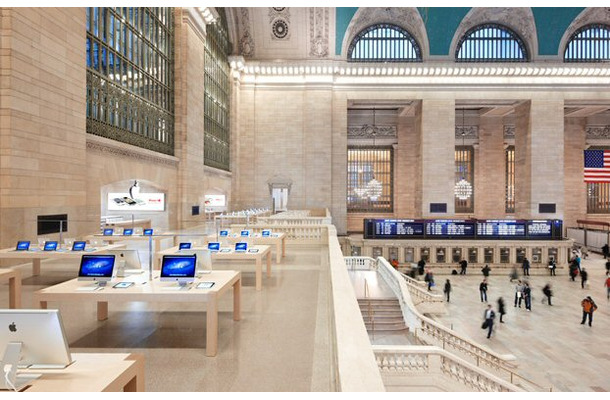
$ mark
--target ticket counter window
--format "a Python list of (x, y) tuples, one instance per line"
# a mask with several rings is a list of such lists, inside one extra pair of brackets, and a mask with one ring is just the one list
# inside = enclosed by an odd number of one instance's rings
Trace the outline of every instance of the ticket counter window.
[(484, 251), (484, 263), (489, 264), (494, 262), (494, 249), (492, 248), (485, 248)]
[(549, 261), (553, 260), (553, 261), (557, 262), (558, 249), (556, 248), (549, 248), (548, 251), (548, 259)]
[(534, 263), (538, 264), (542, 262), (542, 249), (540, 248), (533, 248), (532, 251), (532, 263)]
[(410, 263), (416, 262), (415, 259), (414, 252), (414, 248), (410, 247), (408, 247), (404, 249), (404, 256), (405, 262)]
[(453, 263), (457, 263), (462, 260), (462, 249), (460, 248), (453, 248), (452, 251), (452, 261)]
[(476, 248), (469, 248), (468, 251), (468, 262), (472, 264), (478, 263), (478, 249)]
[(398, 260), (398, 253), (399, 251), (397, 247), (389, 247), (389, 261), (394, 260)]
[(361, 247), (359, 246), (352, 246), (351, 249), (351, 256), (356, 257), (361, 256)]
[(500, 263), (504, 263), (505, 264), (510, 262), (510, 249), (508, 248), (500, 248)]
[(430, 249), (428, 248), (421, 248), (421, 259), (423, 259), (426, 263), (430, 262)]
[(518, 248), (516, 251), (516, 262), (521, 265), (526, 256), (526, 250), (523, 248)]
[(446, 261), (446, 249), (444, 248), (437, 248), (436, 251), (436, 262), (439, 263), (445, 263)]
[(383, 256), (383, 248), (381, 247), (373, 247), (372, 252), (372, 257), (376, 259), (377, 258)]

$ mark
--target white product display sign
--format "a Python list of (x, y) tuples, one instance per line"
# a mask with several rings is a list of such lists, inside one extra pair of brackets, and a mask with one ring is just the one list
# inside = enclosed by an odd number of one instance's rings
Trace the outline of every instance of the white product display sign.
[(113, 211), (165, 211), (165, 198), (164, 193), (138, 193), (136, 197), (132, 199), (128, 193), (108, 193), (108, 210)]
[(226, 196), (224, 195), (205, 195), (205, 207), (224, 207), (226, 204)]

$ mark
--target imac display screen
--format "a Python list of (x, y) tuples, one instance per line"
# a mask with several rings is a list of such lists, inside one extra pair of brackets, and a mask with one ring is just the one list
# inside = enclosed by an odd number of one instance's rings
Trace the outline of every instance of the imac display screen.
[(124, 229), (123, 234), (123, 235), (128, 236), (132, 235), (133, 233), (133, 229)]
[(29, 250), (30, 242), (31, 241), (20, 241), (17, 243), (16, 250), (19, 251), (25, 251)]
[(228, 230), (221, 230), (219, 234), (220, 237), (227, 237), (229, 232)]
[(115, 255), (82, 255), (78, 277), (83, 278), (111, 278), (112, 276), (115, 260)]
[(83, 251), (85, 250), (86, 242), (84, 241), (75, 241), (73, 244), (72, 251)]
[(211, 251), (218, 251), (220, 248), (220, 243), (218, 242), (212, 242), (208, 243), (208, 249)]
[(153, 234), (153, 229), (144, 229), (143, 234), (143, 235), (148, 236), (154, 235)]
[(196, 255), (181, 256), (169, 255), (165, 255), (163, 258), (161, 270), (161, 278), (192, 278), (195, 276), (196, 262)]
[(242, 230), (241, 233), (241, 237), (249, 237), (250, 233), (248, 230)]
[(179, 244), (179, 250), (191, 249), (191, 243), (189, 242), (184, 242)]
[(235, 244), (235, 251), (246, 251), (248, 246), (246, 242), (239, 242)]
[(108, 229), (104, 229), (103, 234), (105, 236), (112, 236), (114, 231), (112, 228), (106, 228)]
[(57, 249), (57, 245), (58, 245), (57, 241), (46, 241), (44, 247), (44, 251), (54, 251)]
[(269, 237), (271, 233), (271, 231), (269, 230), (263, 230), (262, 233), (262, 237)]

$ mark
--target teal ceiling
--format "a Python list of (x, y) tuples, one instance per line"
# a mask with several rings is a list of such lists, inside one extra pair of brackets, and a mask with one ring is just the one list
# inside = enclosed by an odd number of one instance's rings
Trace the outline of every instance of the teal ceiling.
[[(465, 15), (469, 12), (470, 8), (466, 7), (419, 7), (418, 10), (424, 21), (426, 28), (432, 56), (448, 56), (449, 48), (455, 32)], [(583, 11), (583, 7), (534, 7), (533, 10), (538, 38), (539, 55), (557, 55), (559, 51), (559, 44), (564, 33), (575, 17)], [(336, 55), (340, 55), (342, 50), (342, 43), (349, 23), (358, 9), (357, 7), (337, 7), (336, 12)]]

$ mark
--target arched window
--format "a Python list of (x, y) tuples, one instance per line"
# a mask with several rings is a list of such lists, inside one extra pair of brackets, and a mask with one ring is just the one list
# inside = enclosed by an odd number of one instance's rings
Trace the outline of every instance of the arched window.
[(456, 53), (456, 62), (527, 62), (529, 59), (527, 50), (524, 43), (515, 32), (504, 26), (496, 24), (486, 24), (477, 26), (471, 29), (462, 37), (458, 43)]
[(564, 54), (564, 62), (599, 62), (610, 61), (610, 26), (598, 24), (593, 24), (582, 27), (571, 36), (566, 47)]
[(349, 61), (382, 62), (420, 62), (422, 61), (420, 48), (413, 36), (403, 29), (397, 26), (389, 24), (378, 24), (369, 27), (361, 31), (352, 41), (348, 49), (347, 57)]

